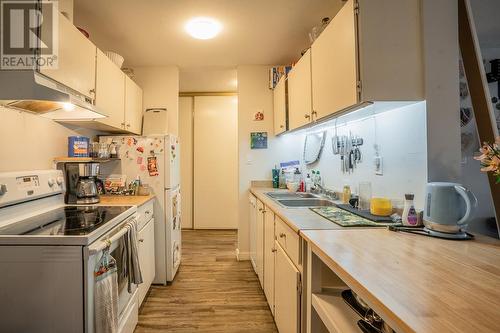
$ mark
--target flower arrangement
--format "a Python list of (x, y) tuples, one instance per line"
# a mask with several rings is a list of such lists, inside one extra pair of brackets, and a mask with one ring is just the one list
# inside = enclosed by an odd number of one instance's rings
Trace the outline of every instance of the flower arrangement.
[(481, 155), (473, 158), (481, 162), (481, 167), (482, 165), (481, 171), (486, 172), (491, 172), (496, 178), (496, 184), (500, 183), (500, 137), (496, 137), (495, 143), (491, 144), (485, 142), (484, 144), (480, 149)]

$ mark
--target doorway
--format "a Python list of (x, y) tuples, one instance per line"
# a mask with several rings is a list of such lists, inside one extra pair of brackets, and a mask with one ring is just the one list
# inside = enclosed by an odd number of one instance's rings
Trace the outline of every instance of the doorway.
[(237, 183), (238, 175), (237, 96), (190, 96), (188, 97), (180, 97), (179, 120), (180, 125), (179, 134), (182, 148), (181, 161), (181, 183), (183, 187), (183, 200), (182, 204), (183, 220), (183, 228), (200, 229), (237, 229), (238, 189)]

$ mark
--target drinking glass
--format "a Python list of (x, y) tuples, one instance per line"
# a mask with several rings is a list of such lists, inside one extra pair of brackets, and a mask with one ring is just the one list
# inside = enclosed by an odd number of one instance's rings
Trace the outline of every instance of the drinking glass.
[(369, 210), (370, 208), (370, 202), (372, 195), (371, 183), (369, 182), (360, 182), (359, 185), (359, 209), (362, 210)]

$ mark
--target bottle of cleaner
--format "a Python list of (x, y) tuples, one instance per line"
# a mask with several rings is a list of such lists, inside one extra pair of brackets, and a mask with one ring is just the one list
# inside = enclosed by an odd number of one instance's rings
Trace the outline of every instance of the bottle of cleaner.
[(305, 181), (305, 192), (310, 192), (311, 188), (313, 184), (313, 182), (311, 178), (310, 174), (307, 174)]
[(404, 207), (402, 218), (402, 224), (405, 226), (417, 226), (418, 224), (418, 215), (415, 209), (414, 204), (414, 195), (412, 194), (405, 194), (405, 198)]

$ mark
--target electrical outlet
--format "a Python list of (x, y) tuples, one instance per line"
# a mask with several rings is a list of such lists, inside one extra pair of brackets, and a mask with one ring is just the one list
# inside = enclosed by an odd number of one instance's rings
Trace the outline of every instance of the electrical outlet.
[(376, 175), (383, 175), (383, 158), (380, 156), (375, 156), (374, 159), (374, 170)]

